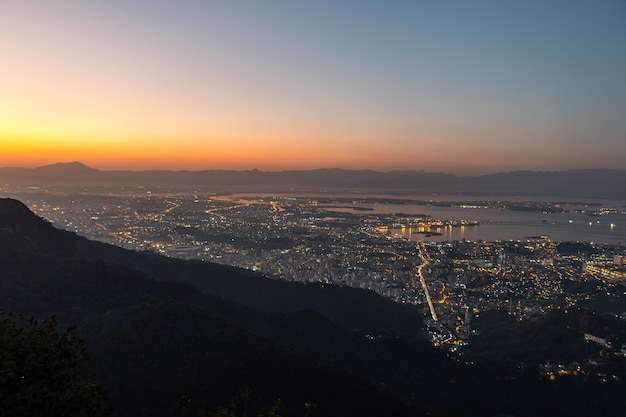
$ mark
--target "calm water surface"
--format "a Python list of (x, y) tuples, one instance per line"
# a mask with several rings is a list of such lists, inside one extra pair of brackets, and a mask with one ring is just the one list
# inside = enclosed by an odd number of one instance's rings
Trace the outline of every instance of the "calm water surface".
[[(356, 202), (353, 206), (372, 209), (367, 211), (357, 211), (345, 204), (338, 204), (339, 207), (327, 210), (367, 215), (372, 214), (381, 214), (404, 213), (416, 216), (423, 214), (435, 220), (476, 220), (481, 223), (477, 226), (431, 229), (442, 234), (441, 236), (428, 236), (408, 227), (391, 229), (391, 233), (400, 234), (413, 240), (440, 241), (460, 240), (464, 238), (471, 241), (519, 240), (523, 241), (532, 236), (549, 235), (553, 241), (576, 241), (615, 244), (626, 244), (626, 214), (609, 214), (598, 216), (591, 216), (581, 213), (556, 213), (550, 214), (489, 208), (479, 208), (443, 207), (419, 204), (363, 204)], [(356, 199), (364, 197), (379, 198), (397, 198), (424, 201), (503, 201), (517, 202), (534, 201), (561, 202), (566, 209), (597, 210), (601, 207), (615, 208), (622, 212), (626, 212), (626, 200), (605, 200), (534, 197), (479, 197), (452, 195), (453, 196), (440, 195), (435, 198), (431, 196), (346, 195), (338, 195), (334, 197), (352, 198)], [(229, 198), (243, 200), (253, 197), (252, 195), (236, 195)], [(325, 194), (309, 197), (331, 197)], [(591, 206), (586, 206), (582, 203), (598, 204)], [(303, 194), (292, 197), (304, 198)]]

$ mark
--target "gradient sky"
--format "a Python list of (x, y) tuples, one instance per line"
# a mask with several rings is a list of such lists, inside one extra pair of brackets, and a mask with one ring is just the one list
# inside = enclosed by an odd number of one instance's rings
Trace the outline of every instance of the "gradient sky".
[(623, 0), (449, 1), (326, 1), (131, 1), (0, 0), (0, 166), (34, 166), (77, 160), (99, 169), (248, 169), (275, 170), (321, 168), (419, 169), (469, 175), (521, 169), (547, 170), (600, 167), (626, 169), (626, 4)]

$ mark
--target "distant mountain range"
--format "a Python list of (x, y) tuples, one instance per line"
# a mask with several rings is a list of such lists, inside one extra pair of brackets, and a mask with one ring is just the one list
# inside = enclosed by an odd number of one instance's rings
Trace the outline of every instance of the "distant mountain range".
[[(623, 415), (623, 383), (601, 384), (581, 378), (540, 380), (533, 366), (560, 357), (581, 361), (598, 349), (591, 345), (579, 350), (586, 327), (603, 328), (616, 319), (580, 310), (575, 317), (560, 312), (520, 324), (505, 314), (501, 327), (485, 329), (486, 340), (476, 340), (476, 352), (467, 351), (463, 361), (477, 361), (473, 366), (450, 358), (421, 339), (421, 312), (415, 307), (396, 304), (368, 291), (324, 285), (307, 285), (269, 279), (248, 271), (202, 262), (188, 262), (127, 250), (93, 241), (53, 227), (15, 199), (0, 199), (0, 310), (42, 319), (54, 314), (61, 325), (78, 325), (78, 334), (86, 340), (90, 359), (84, 372), (99, 374), (119, 415), (198, 415), (198, 410), (227, 406), (231, 397), (250, 391), (249, 415), (273, 415), (267, 409), (281, 398), (280, 415), (306, 415), (305, 401), (317, 405), (310, 417), (341, 416), (486, 416)], [(193, 399), (183, 414), (175, 407), (181, 394)], [(531, 358), (528, 369), (515, 369), (515, 358)]]
[(626, 170), (592, 169), (557, 171), (517, 171), (478, 176), (461, 176), (412, 170), (381, 172), (370, 170), (324, 169), (268, 172), (256, 170), (241, 171), (221, 170), (181, 171), (150, 170), (146, 171), (107, 171), (94, 169), (77, 162), (48, 165), (37, 168), (0, 168), (0, 184), (28, 185), (73, 184), (146, 185), (199, 187), (228, 192), (276, 192), (280, 191), (301, 192), (365, 192), (411, 194), (442, 194), (554, 196), (591, 198), (626, 199)]

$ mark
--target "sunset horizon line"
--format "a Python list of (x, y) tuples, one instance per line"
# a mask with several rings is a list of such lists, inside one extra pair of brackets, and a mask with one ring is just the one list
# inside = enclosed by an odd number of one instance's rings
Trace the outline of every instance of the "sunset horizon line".
[(0, 169), (28, 169), (33, 170), (53, 167), (77, 165), (90, 170), (105, 172), (148, 172), (153, 171), (186, 172), (220, 171), (241, 172), (281, 173), (290, 172), (299, 172), (333, 170), (358, 172), (359, 171), (367, 171), (380, 173), (407, 172), (422, 172), (428, 174), (434, 174), (449, 175), (459, 177), (475, 177), (520, 172), (541, 172), (545, 173), (554, 172), (583, 171), (597, 171), (601, 170), (612, 171), (626, 171), (626, 169), (618, 168), (597, 167), (575, 168), (547, 169), (542, 169), (522, 168), (506, 170), (494, 170), (484, 173), (469, 174), (457, 173), (441, 170), (431, 170), (419, 168), (399, 168), (389, 169), (361, 168), (334, 166), (324, 166), (309, 168), (294, 168), (272, 169), (248, 168), (163, 168), (102, 168), (77, 160), (71, 161), (62, 161), (49, 163), (41, 165), (26, 166), (8, 165), (0, 166)]

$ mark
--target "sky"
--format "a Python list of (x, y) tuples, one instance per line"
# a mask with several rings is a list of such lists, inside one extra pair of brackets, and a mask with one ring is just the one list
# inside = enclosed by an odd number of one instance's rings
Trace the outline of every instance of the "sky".
[(194, 1), (134, 0), (52, 1), (0, 0), (0, 166), (34, 167), (60, 162), (79, 161), (97, 169), (166, 169), (181, 170), (224, 169), (277, 171), (335, 167), (384, 171), (411, 169), (469, 175), (526, 169), (548, 171), (566, 169), (603, 168), (626, 169), (626, 3), (622, 0), (431, 1), (317, 0)]

